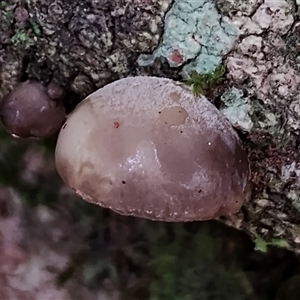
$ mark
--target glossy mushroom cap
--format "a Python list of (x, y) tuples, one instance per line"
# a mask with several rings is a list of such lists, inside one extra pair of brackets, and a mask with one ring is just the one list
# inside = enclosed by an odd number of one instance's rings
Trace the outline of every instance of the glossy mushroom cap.
[(185, 86), (168, 79), (152, 77), (132, 77), (117, 81), (100, 89), (82, 101), (69, 117), (60, 132), (55, 153), (57, 169), (63, 180), (85, 200), (113, 210), (121, 214), (163, 221), (182, 221), (205, 220), (233, 213), (239, 210), (244, 200), (248, 182), (249, 170), (247, 156), (235, 131), (222, 114), (204, 97), (195, 97)]
[[(50, 136), (57, 132), (61, 127), (65, 119), (65, 110), (62, 104), (48, 94), (47, 89), (41, 83), (28, 81), (20, 84), (10, 93), (4, 97), (0, 104), (0, 117), (7, 131), (16, 137), (20, 137), (25, 138), (29, 137), (38, 138), (42, 138)], [(51, 89), (53, 95), (55, 92), (55, 85), (52, 84)]]

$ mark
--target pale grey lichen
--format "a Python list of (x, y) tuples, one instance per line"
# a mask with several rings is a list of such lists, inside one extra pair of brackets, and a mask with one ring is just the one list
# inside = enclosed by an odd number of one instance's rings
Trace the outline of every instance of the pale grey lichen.
[(281, 0), (275, 1), (271, 0), (267, 0), (260, 4), (253, 14), (248, 16), (233, 16), (232, 19), (236, 25), (240, 27), (241, 33), (248, 34), (260, 34), (267, 31), (277, 33), (281, 35), (286, 33), (291, 27), (294, 21), (293, 10), (293, 1), (287, 0)]
[(222, 13), (222, 14), (231, 16), (250, 16), (255, 10), (259, 2), (259, 0), (216, 0), (217, 7), (219, 8)]
[(278, 126), (278, 119), (273, 113), (269, 112), (266, 110), (267, 111), (263, 111), (264, 117), (265, 117), (263, 121), (259, 120), (257, 120), (257, 126), (258, 124), (261, 129), (267, 129), (269, 132), (274, 133), (276, 130), (276, 126)]
[[(293, 25), (294, 20), (293, 11), (293, 6), (291, 1), (270, 1), (268, 0), (259, 6), (252, 17), (234, 17), (233, 20), (240, 28), (240, 32), (246, 35), (225, 60), (228, 71), (228, 76), (237, 84), (243, 85), (253, 92), (259, 100), (263, 101), (267, 105), (276, 108), (275, 103), (280, 106), (284, 107), (287, 124), (292, 128), (296, 130), (300, 129), (299, 116), (299, 93), (298, 88), (300, 81), (299, 64), (296, 59), (292, 54), (297, 50), (297, 23)], [(264, 32), (264, 37), (260, 36)], [(248, 80), (248, 84), (244, 83)], [(291, 48), (288, 52), (288, 47)], [(288, 33), (287, 37), (284, 35)]]

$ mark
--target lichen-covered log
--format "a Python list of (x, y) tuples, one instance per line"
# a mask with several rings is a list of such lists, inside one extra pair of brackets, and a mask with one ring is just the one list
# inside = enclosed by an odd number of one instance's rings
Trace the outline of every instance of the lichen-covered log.
[(0, 2), (0, 97), (12, 90), (18, 82), (32, 79), (47, 83), (53, 80), (62, 84), (69, 93), (73, 92), (80, 99), (108, 83), (130, 75), (157, 75), (179, 80), (186, 79), (193, 70), (199, 73), (211, 73), (222, 63), (225, 69), (225, 80), (205, 89), (202, 82), (201, 88), (218, 108), (222, 111), (240, 133), (250, 158), (252, 178), (252, 196), (239, 214), (223, 221), (247, 232), (256, 240), (282, 245), (299, 253), (300, 247), (300, 177), (299, 155), (300, 101), (299, 85), (300, 81), (299, 48), (299, 1), (288, 0), (266, 1), (253, 0), (241, 1), (227, 0), (219, 1), (205, 0), (201, 1), (175, 0), (124, 0), (48, 1), (30, 0), (22, 1), (13, 0)]

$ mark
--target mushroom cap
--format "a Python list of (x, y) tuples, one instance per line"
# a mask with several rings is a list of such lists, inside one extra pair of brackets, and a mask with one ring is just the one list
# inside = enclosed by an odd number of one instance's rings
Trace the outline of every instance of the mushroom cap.
[(4, 97), (0, 104), (0, 117), (7, 131), (16, 137), (28, 138), (27, 137), (41, 138), (50, 136), (57, 132), (58, 132), (65, 120), (65, 110), (63, 105), (59, 102), (54, 100), (48, 95), (47, 90), (40, 82), (27, 81), (20, 84), (10, 93)]
[(81, 102), (69, 116), (59, 134), (55, 154), (57, 170), (63, 180), (87, 201), (113, 210), (121, 214), (163, 221), (182, 221), (205, 220), (233, 213), (239, 210), (243, 203), (247, 189), (249, 168), (247, 156), (235, 131), (225, 117), (204, 97), (195, 97), (187, 87), (169, 79), (139, 76), (118, 80), (96, 91)]

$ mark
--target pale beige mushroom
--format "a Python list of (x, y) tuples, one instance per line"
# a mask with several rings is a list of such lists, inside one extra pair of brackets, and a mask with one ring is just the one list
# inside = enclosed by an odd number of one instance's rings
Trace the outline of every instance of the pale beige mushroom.
[(55, 153), (57, 169), (63, 180), (85, 200), (113, 210), (121, 214), (163, 221), (182, 221), (205, 220), (233, 213), (239, 210), (243, 203), (248, 186), (249, 168), (247, 156), (235, 131), (222, 114), (205, 97), (195, 97), (188, 88), (169, 79), (152, 77), (131, 77), (117, 81), (98, 90), (83, 100), (70, 115), (60, 132)]

